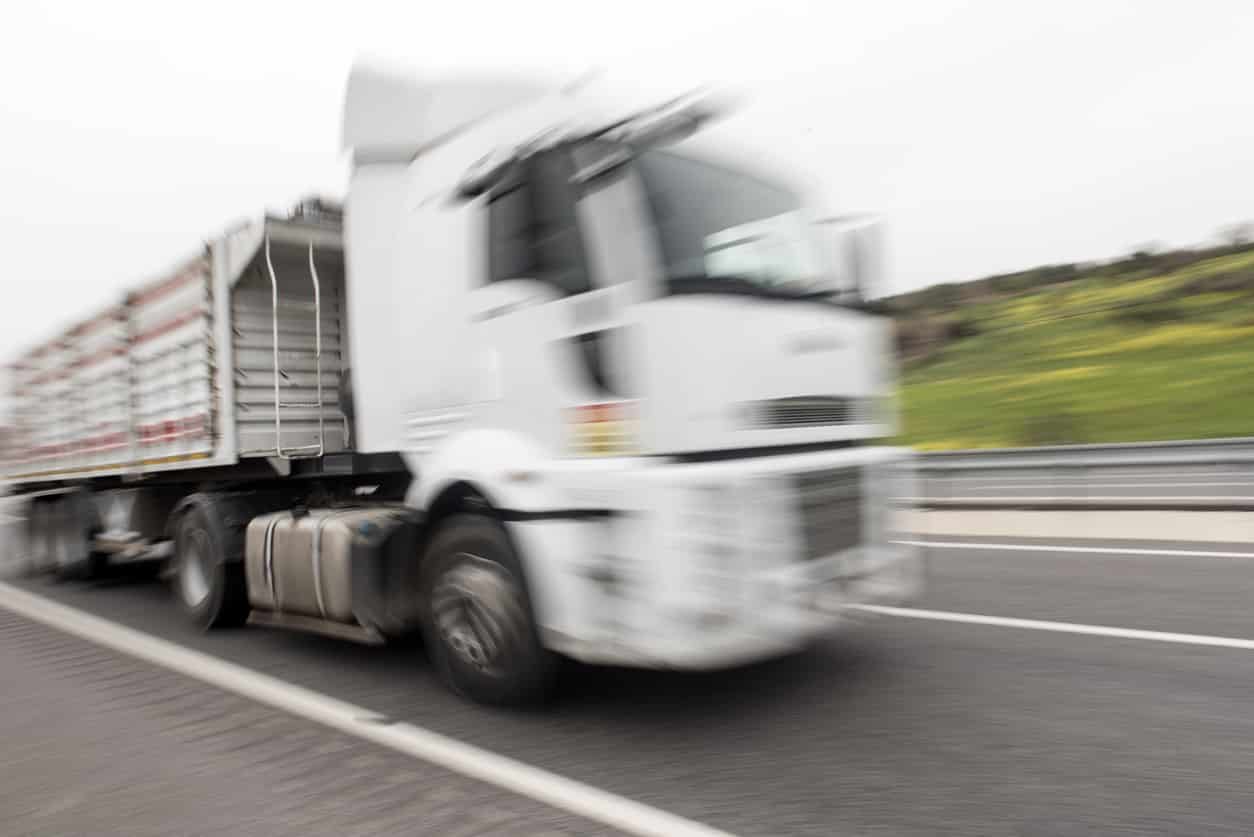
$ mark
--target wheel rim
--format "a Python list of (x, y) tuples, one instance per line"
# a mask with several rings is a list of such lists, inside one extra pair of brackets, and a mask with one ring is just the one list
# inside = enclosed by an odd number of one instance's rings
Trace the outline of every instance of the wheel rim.
[(180, 592), (185, 603), (192, 608), (198, 607), (208, 598), (210, 591), (209, 575), (206, 563), (209, 552), (205, 534), (196, 530), (186, 540), (180, 555), (178, 576)]
[(434, 622), (444, 644), (463, 662), (488, 675), (501, 675), (522, 643), (527, 624), (519, 588), (507, 570), (499, 564), (469, 553), (459, 553), (454, 563), (440, 577), (433, 591), (432, 608)]

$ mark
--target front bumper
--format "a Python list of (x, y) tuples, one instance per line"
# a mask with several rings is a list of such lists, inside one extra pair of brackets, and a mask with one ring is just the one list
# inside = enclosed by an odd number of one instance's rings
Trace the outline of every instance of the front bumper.
[(759, 606), (751, 609), (728, 607), (715, 602), (700, 603), (680, 611), (650, 598), (588, 590), (596, 614), (571, 630), (542, 629), (542, 636), (551, 649), (586, 663), (684, 670), (715, 670), (748, 664), (794, 652), (838, 628), (849, 619), (852, 606), (868, 604), (897, 605), (911, 600), (921, 593), (923, 579), (922, 562), (916, 551), (908, 548), (879, 549), (882, 562), (874, 570), (842, 575), (836, 568), (824, 581), (813, 575), (814, 568), (788, 568), (747, 581), (762, 592)]
[[(855, 604), (899, 604), (920, 594), (923, 580), (921, 559), (916, 548), (894, 540), (883, 509), (892, 503), (888, 493), (875, 485), (862, 500), (865, 518), (857, 543), (832, 554), (815, 557), (807, 554), (796, 504), (762, 492), (775, 478), (836, 467), (857, 467), (872, 475), (903, 466), (904, 458), (893, 449), (858, 449), (685, 466), (656, 466), (615, 473), (614, 486), (593, 488), (604, 507), (614, 512), (607, 518), (577, 521), (534, 520), (510, 524), (528, 561), (544, 641), (553, 649), (584, 662), (696, 670), (731, 667), (789, 653), (842, 624)], [(719, 487), (715, 495), (704, 494), (709, 486)], [(713, 514), (698, 513), (703, 502)]]

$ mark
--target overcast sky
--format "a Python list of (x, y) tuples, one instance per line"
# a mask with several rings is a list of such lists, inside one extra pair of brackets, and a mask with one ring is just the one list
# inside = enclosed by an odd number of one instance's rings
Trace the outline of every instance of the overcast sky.
[(807, 163), (835, 208), (879, 211), (887, 217), (891, 287), (900, 290), (1052, 262), (1113, 257), (1146, 242), (1185, 243), (1205, 240), (1226, 223), (1254, 217), (1254, 4), (1245, 0), (1086, 0), (1082, 2), (991, 0), (820, 2), (586, 2), (269, 2), (217, 0), (208, 4), (109, 2), (7, 4), (0, 30), (0, 171), (5, 303), (0, 306), (0, 353), (7, 356), (158, 272), (235, 218), (283, 207), (305, 192), (342, 193), (348, 167), (338, 148), (341, 93), (349, 65), (359, 55), (389, 56), (421, 69), (448, 71), (462, 67), (548, 70), (573, 76), (593, 68), (656, 85), (677, 80), (729, 82), (747, 93), (747, 109), (715, 130), (740, 132), (761, 149)]

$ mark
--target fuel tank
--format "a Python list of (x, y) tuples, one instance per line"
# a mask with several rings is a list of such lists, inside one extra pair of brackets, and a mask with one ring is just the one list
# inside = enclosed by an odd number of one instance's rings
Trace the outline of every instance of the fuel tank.
[(369, 506), (280, 511), (252, 518), (247, 528), (245, 560), (249, 602), (255, 610), (294, 615), (394, 632), (415, 620), (414, 608), (417, 596), (406, 594), (415, 590), (418, 524), (412, 510), (393, 506)]

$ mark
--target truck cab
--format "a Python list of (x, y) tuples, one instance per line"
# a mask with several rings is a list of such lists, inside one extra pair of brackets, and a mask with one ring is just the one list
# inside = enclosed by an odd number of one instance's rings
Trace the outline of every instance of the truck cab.
[[(732, 146), (696, 142), (711, 113), (699, 99), (609, 117), (585, 95), (551, 94), (509, 82), (443, 87), (358, 69), (348, 84), (344, 137), (354, 157), (344, 228), (358, 445), (362, 451), (400, 451), (414, 477), (405, 502), (439, 520), (449, 508), (489, 512), (509, 544), (542, 648), (589, 662), (691, 668), (730, 666), (797, 648), (838, 623), (849, 603), (903, 600), (919, 589), (919, 558), (892, 537), (892, 503), (908, 493), (908, 452), (879, 444), (894, 432), (892, 350), (888, 323), (864, 310), (850, 275), (841, 275), (815, 200), (798, 181), (761, 168)], [(481, 663), (494, 644), (469, 618), (449, 618), (445, 638)], [(460, 594), (473, 613), (473, 585), (462, 580)], [(469, 550), (445, 572), (477, 563)]]

